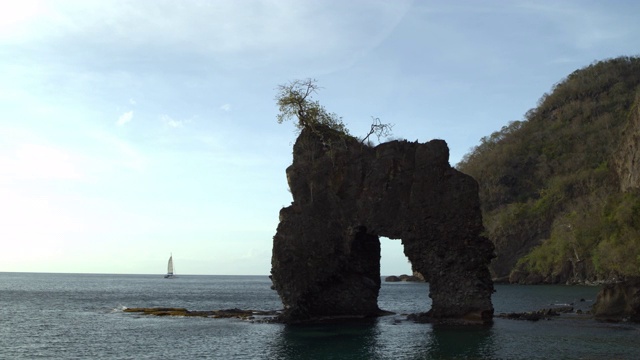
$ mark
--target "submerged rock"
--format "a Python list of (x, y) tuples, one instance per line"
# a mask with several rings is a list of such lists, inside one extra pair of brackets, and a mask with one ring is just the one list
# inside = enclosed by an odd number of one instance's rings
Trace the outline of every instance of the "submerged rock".
[(492, 242), (481, 235), (483, 228), (476, 181), (451, 167), (448, 162), (449, 150), (444, 140), (435, 140), (425, 143), (394, 141), (370, 147), (342, 133), (317, 125), (316, 129), (305, 128), (296, 141), (293, 151), (293, 164), (285, 171), (294, 202), (280, 211), (280, 222), (274, 237), (272, 259), (272, 282), (285, 307), (281, 320), (289, 323), (302, 322), (324, 317), (379, 316), (381, 312), (376, 303), (380, 285), (380, 236), (400, 240), (414, 271), (420, 272), (429, 283), (432, 306), (428, 316), (433, 319), (456, 319), (464, 321), (486, 323), (491, 321), (493, 313), (491, 295), (494, 291), (488, 266), (494, 255)]
[(244, 320), (255, 320), (257, 316), (269, 321), (270, 316), (273, 320), (280, 313), (277, 311), (245, 310), (235, 308), (231, 309), (200, 311), (193, 311), (182, 308), (156, 307), (142, 308), (126, 308), (122, 311), (133, 313), (141, 313), (145, 315), (162, 316), (174, 316), (197, 317), (222, 318), (236, 318)]
[(560, 307), (541, 309), (536, 311), (526, 312), (522, 312), (502, 313), (496, 316), (502, 318), (517, 320), (537, 321), (543, 319), (549, 319), (558, 316), (563, 313), (568, 313), (573, 312), (574, 308), (571, 306), (564, 306)]

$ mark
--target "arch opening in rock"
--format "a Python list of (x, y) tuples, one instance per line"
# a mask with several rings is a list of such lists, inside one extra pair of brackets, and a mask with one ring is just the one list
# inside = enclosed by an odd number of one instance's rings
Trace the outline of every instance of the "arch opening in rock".
[(415, 318), (424, 321), (476, 323), (490, 323), (493, 315), (491, 300), (493, 288), (488, 266), (494, 255), (492, 242), (480, 235), (483, 229), (478, 196), (478, 185), (472, 178), (453, 169), (448, 162), (448, 147), (443, 140), (435, 140), (425, 143), (393, 141), (371, 148), (330, 129), (303, 129), (294, 146), (293, 163), (287, 170), (287, 177), (293, 198), (292, 204), (280, 211), (280, 221), (273, 243), (272, 266), (273, 284), (285, 307), (281, 320), (289, 323), (324, 319), (375, 316), (381, 314), (377, 301), (380, 285), (380, 236), (400, 240), (413, 269), (421, 273), (430, 284), (431, 310)]
[(398, 276), (404, 274), (412, 274), (411, 265), (408, 259), (404, 253), (403, 246), (400, 239), (391, 239), (381, 236), (380, 239), (381, 248), (380, 271), (383, 278), (387, 276)]

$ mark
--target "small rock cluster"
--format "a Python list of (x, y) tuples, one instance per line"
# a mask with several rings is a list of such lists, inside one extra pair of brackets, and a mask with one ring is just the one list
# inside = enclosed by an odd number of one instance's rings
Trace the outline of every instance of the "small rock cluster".
[(516, 320), (539, 321), (537, 320), (548, 319), (558, 316), (563, 313), (569, 313), (574, 311), (574, 308), (571, 306), (564, 306), (562, 307), (548, 308), (530, 312), (522, 312), (502, 313), (496, 316), (502, 318)]

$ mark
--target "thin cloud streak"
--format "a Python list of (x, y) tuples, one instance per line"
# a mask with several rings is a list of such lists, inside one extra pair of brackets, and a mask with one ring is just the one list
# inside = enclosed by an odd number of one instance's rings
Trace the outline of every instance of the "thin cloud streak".
[[(394, 28), (409, 8), (411, 1), (403, 0), (390, 3), (386, 1), (337, 1), (305, 2), (286, 0), (274, 2), (256, 1), (225, 1), (178, 3), (166, 0), (150, 2), (112, 1), (108, 3), (92, 1), (74, 1), (58, 3), (47, 10), (33, 15), (38, 20), (30, 23), (30, 32), (22, 36), (22, 41), (35, 42), (47, 46), (70, 48), (83, 44), (85, 51), (73, 55), (85, 54), (95, 61), (107, 63), (114, 55), (123, 60), (141, 55), (136, 51), (143, 48), (149, 56), (169, 51), (189, 57), (204, 56), (230, 67), (264, 64), (291, 63), (331, 63), (335, 66), (347, 66), (379, 44)], [(353, 9), (358, 9), (363, 15), (357, 18), (351, 16)], [(70, 60), (71, 53), (65, 55)]]

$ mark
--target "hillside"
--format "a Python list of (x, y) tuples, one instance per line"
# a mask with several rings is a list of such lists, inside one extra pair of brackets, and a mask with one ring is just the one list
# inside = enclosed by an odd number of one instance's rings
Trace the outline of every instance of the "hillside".
[(496, 245), (497, 258), (492, 262), (492, 272), (495, 278), (521, 283), (579, 283), (610, 280), (621, 277), (640, 274), (640, 152), (638, 142), (640, 135), (640, 57), (621, 57), (598, 62), (574, 72), (554, 86), (551, 92), (542, 96), (537, 107), (526, 113), (524, 120), (512, 122), (492, 134), (481, 139), (480, 144), (464, 157), (456, 167), (479, 181), (483, 216), (487, 235)]

